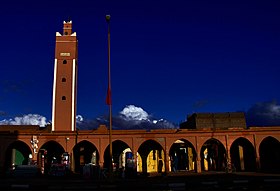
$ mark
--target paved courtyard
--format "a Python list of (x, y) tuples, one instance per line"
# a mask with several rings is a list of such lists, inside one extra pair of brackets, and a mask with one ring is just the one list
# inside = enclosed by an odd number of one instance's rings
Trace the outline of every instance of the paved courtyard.
[(43, 191), (48, 190), (52, 191), (73, 190), (80, 190), (84, 191), (91, 190), (162, 190), (187, 190), (191, 191), (206, 190), (249, 190), (264, 191), (279, 190), (280, 184), (280, 174), (245, 173), (234, 173), (230, 174), (222, 173), (216, 173), (203, 173), (199, 174), (183, 173), (170, 174), (166, 176), (162, 175), (156, 175), (144, 177), (142, 176), (138, 176), (134, 178), (115, 178), (98, 180), (94, 178), (86, 179), (83, 177), (78, 176), (60, 177), (39, 177), (27, 178), (23, 177), (11, 178), (1, 178), (0, 190), (38, 190)]

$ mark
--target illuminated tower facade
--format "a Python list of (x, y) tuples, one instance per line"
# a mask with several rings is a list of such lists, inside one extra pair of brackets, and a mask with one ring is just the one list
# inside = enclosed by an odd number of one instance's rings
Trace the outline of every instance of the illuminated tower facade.
[(54, 70), (53, 93), (52, 119), (52, 131), (76, 131), (76, 105), (77, 83), (77, 40), (76, 33), (72, 31), (72, 21), (63, 22), (63, 35), (58, 32), (56, 34), (55, 55)]

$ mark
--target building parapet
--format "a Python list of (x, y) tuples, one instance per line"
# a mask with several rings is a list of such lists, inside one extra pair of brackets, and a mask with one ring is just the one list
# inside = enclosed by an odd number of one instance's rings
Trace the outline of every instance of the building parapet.
[(246, 123), (245, 114), (242, 112), (226, 112), (224, 113), (195, 113), (187, 117), (187, 121), (180, 124), (180, 128), (183, 129), (246, 129)]

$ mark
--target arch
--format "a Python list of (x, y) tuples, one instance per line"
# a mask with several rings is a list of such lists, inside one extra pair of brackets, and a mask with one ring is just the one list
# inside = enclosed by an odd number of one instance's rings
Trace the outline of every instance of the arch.
[(171, 163), (169, 166), (170, 166), (172, 171), (176, 172), (178, 170), (191, 171), (195, 171), (196, 169), (196, 158), (197, 154), (193, 145), (189, 141), (182, 139), (177, 139), (172, 145), (169, 151), (169, 155)]
[(48, 174), (52, 164), (58, 164), (62, 163), (62, 156), (65, 152), (64, 148), (57, 142), (52, 140), (47, 142), (42, 145), (39, 151), (38, 158), (38, 164), (42, 169), (41, 168), (42, 173), (47, 174)]
[(239, 137), (233, 142), (230, 149), (231, 161), (231, 162), (234, 166), (237, 172), (238, 171), (256, 171), (256, 159), (254, 147), (251, 142), (247, 139), (242, 137)]
[(88, 141), (84, 140), (74, 146), (73, 151), (74, 158), (73, 156), (74, 161), (71, 162), (74, 163), (74, 171), (77, 172), (82, 172), (83, 167), (85, 164), (89, 164), (98, 165), (99, 163), (99, 154), (98, 150), (95, 145)]
[(224, 170), (226, 163), (226, 159), (227, 159), (226, 155), (226, 151), (224, 146), (219, 140), (212, 138), (208, 140), (203, 144), (203, 145), (200, 152), (201, 162), (201, 167), (203, 171), (219, 171)]
[(7, 170), (12, 167), (19, 165), (25, 165), (30, 164), (32, 159), (29, 159), (29, 155), (33, 153), (32, 152), (30, 148), (25, 142), (18, 140), (10, 144), (7, 149), (5, 155), (5, 166), (7, 169), (5, 170)]
[(279, 160), (280, 162), (280, 142), (275, 138), (271, 136), (269, 136), (262, 140), (262, 141), (259, 148), (261, 170), (265, 172), (275, 172), (279, 173), (280, 171), (280, 165)]
[(163, 147), (159, 143), (154, 140), (147, 140), (141, 144), (138, 150), (137, 163), (137, 170), (140, 172), (146, 173), (157, 172), (161, 172), (165, 171), (165, 163), (164, 159), (165, 153)]
[[(120, 140), (116, 140), (112, 142), (112, 148), (113, 154), (112, 152), (113, 162), (113, 166), (114, 170), (121, 169), (119, 168), (123, 168), (126, 166), (126, 162), (123, 161), (124, 158), (123, 157), (126, 153), (127, 152), (131, 152), (131, 148), (128, 145), (128, 144)], [(104, 152), (104, 163), (103, 167), (109, 169), (110, 165), (110, 148), (108, 144)], [(131, 157), (133, 157), (132, 155)]]

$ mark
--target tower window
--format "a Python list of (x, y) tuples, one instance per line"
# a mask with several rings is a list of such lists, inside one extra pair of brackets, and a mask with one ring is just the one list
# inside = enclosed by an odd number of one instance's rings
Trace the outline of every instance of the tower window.
[(67, 60), (63, 60), (63, 64), (67, 64)]
[(66, 78), (62, 78), (62, 82), (66, 82)]
[(62, 100), (66, 100), (66, 96), (62, 96)]
[(63, 33), (66, 35), (68, 35), (68, 32)]

